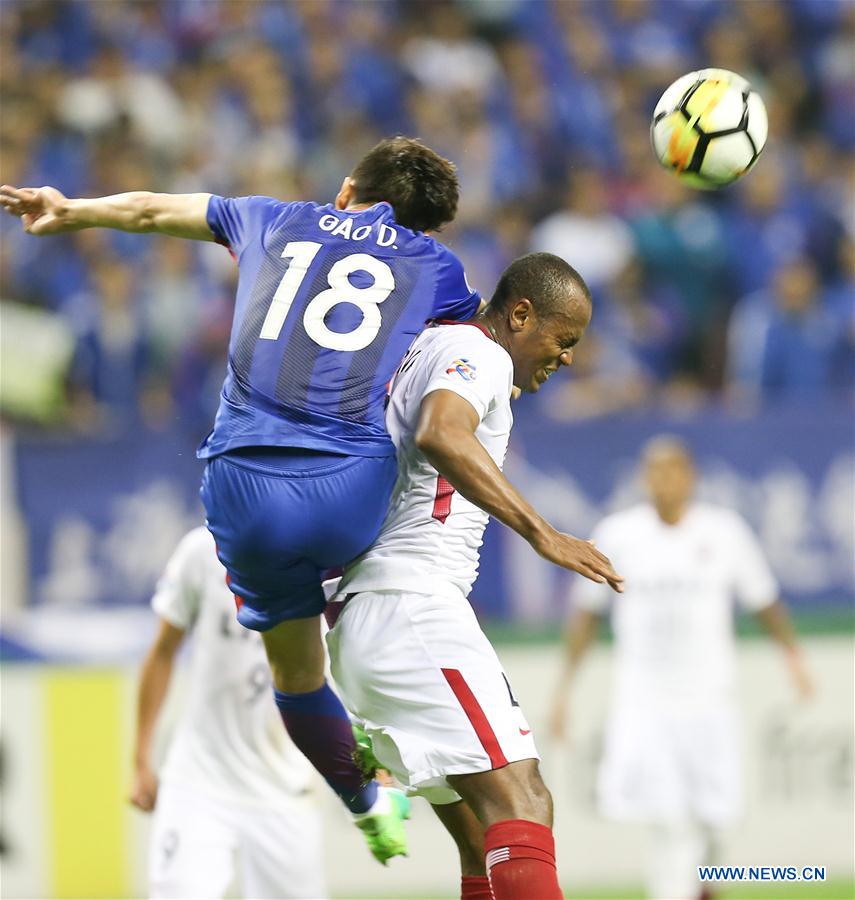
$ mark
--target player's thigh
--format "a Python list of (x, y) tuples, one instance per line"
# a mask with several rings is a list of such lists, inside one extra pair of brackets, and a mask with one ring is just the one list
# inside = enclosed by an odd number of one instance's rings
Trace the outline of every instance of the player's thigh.
[(333, 673), (350, 709), (364, 722), (379, 760), (410, 787), (440, 787), (447, 775), (496, 769), (518, 759), (538, 758), (533, 738), (497, 657), (465, 601), (391, 592), (358, 594), (351, 599), (328, 638)]
[(238, 858), (242, 896), (254, 898), (288, 898), (292, 900), (320, 900), (328, 896), (324, 873), (322, 821), (320, 811), (309, 803), (288, 811), (267, 811), (247, 813), (243, 821)]
[(168, 785), (161, 785), (154, 814), (149, 852), (149, 893), (151, 898), (222, 898), (235, 875), (234, 856), (237, 846), (237, 839), (217, 804), (195, 792)]

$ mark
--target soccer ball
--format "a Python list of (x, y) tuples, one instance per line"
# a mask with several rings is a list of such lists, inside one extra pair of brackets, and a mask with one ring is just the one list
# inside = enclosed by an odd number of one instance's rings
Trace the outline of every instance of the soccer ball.
[(651, 128), (652, 146), (660, 164), (694, 187), (709, 189), (721, 187), (734, 181), (750, 170), (756, 162), (766, 142), (768, 129), (767, 113), (762, 99), (746, 80), (737, 74), (723, 69), (705, 69), (684, 75), (668, 87), (655, 107)]

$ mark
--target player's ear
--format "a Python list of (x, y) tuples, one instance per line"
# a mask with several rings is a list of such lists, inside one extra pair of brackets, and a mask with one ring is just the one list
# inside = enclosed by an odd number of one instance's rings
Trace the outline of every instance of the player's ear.
[(355, 186), (350, 176), (345, 176), (334, 203), (336, 209), (343, 210), (347, 208), (355, 199)]
[(509, 316), (509, 326), (512, 332), (520, 332), (526, 329), (530, 325), (533, 320), (533, 309), (531, 301), (526, 298), (521, 298), (515, 302), (511, 308)]

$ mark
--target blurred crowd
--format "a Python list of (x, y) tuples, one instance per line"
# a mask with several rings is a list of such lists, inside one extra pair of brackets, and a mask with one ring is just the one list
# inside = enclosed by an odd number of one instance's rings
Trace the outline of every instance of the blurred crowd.
[[(0, 178), (8, 184), (56, 186), (68, 195), (93, 196), (137, 189), (273, 195), (285, 199), (331, 200), (356, 159), (382, 136), (400, 132), (419, 136), (458, 164), (462, 190), (459, 219), (440, 236), (464, 259), (470, 281), (488, 297), (502, 268), (515, 256), (539, 248), (561, 254), (582, 272), (595, 294), (595, 319), (577, 357), (576, 376), (543, 393), (544, 412), (564, 419), (661, 404), (689, 406), (714, 399), (745, 405), (852, 394), (855, 326), (852, 280), (855, 232), (855, 5), (844, 0), (456, 0), (276, 0), (4, 0), (0, 12), (2, 99)], [(213, 415), (223, 371), (235, 278), (234, 264), (222, 247), (92, 230), (42, 241), (24, 235), (15, 221), (4, 216), (0, 257), (2, 302), (27, 306), (68, 331), (69, 350), (61, 397), (46, 422), (90, 431), (142, 421), (203, 431)], [(656, 165), (649, 144), (649, 115), (660, 93), (679, 74), (709, 65), (733, 69), (748, 78), (765, 98), (770, 118), (770, 144), (749, 177), (714, 194), (690, 190)]]

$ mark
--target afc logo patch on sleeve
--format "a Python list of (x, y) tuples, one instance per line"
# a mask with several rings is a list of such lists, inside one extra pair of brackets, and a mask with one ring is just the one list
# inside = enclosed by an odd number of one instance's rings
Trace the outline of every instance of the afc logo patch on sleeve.
[(446, 369), (446, 374), (454, 374), (455, 372), (466, 381), (474, 381), (477, 377), (477, 367), (464, 358), (453, 360), (450, 367)]

